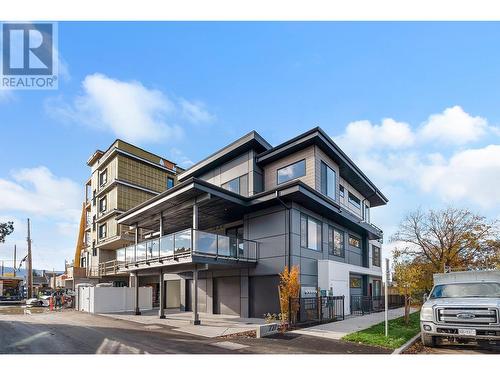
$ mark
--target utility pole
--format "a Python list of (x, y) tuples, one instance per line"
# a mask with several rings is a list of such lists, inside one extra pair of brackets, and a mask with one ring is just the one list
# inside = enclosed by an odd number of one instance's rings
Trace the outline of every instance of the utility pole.
[(27, 298), (33, 298), (33, 276), (32, 259), (31, 246), (30, 225), (30, 220), (28, 217), (27, 222), (27, 234), (28, 256), (28, 272), (27, 276), (28, 290), (28, 294)]
[(13, 263), (13, 274), (15, 278), (16, 275), (16, 245), (14, 245)]
[(385, 335), (387, 338), (388, 334), (388, 287), (390, 271), (389, 270), (389, 260), (390, 259), (386, 258), (386, 277), (384, 289), (385, 299)]
[(4, 275), (4, 262), (2, 259), (1, 272), (2, 278)]

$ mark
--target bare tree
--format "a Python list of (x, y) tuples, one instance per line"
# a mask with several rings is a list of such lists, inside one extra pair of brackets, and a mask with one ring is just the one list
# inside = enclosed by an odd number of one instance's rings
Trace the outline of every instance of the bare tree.
[(499, 268), (500, 250), (499, 221), (489, 221), (484, 217), (465, 209), (449, 208), (441, 210), (430, 210), (426, 212), (419, 210), (409, 213), (400, 224), (397, 232), (391, 238), (391, 242), (399, 241), (405, 244), (403, 248), (398, 250), (403, 255), (409, 256), (418, 262), (429, 263), (434, 272), (443, 272), (447, 267), (464, 269)]

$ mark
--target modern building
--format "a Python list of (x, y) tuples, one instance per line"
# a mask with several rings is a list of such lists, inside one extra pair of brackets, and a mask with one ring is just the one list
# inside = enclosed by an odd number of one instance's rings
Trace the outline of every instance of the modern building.
[(193, 311), (193, 322), (198, 323), (198, 312), (239, 315), (243, 317), (262, 317), (265, 313), (279, 312), (278, 290), (279, 274), (287, 266), (299, 265), (302, 294), (313, 293), (318, 287), (346, 297), (345, 309), (348, 314), (351, 297), (381, 295), (381, 250), (382, 231), (370, 222), (370, 210), (389, 202), (386, 197), (321, 128), (316, 128), (274, 147), (254, 130), (177, 175), (179, 184), (117, 216), (117, 223), (134, 234), (135, 243), (99, 258), (109, 260), (116, 253), (117, 271), (130, 273), (131, 283), (137, 286), (155, 284), (159, 286), (160, 316), (164, 315), (164, 307), (174, 307)]
[(176, 175), (184, 170), (173, 162), (128, 143), (118, 139), (106, 151), (96, 150), (88, 160), (87, 164), (91, 169), (91, 175), (85, 185), (85, 197), (82, 232), (82, 244), (77, 244), (75, 266), (67, 271), (66, 285), (87, 281), (98, 282), (112, 282), (116, 285), (126, 285), (128, 281), (128, 274), (119, 272), (105, 272), (111, 270), (115, 271), (116, 249), (134, 243), (134, 234), (129, 231), (127, 226), (123, 226), (117, 223), (116, 217), (143, 202), (148, 200), (173, 187), (177, 182)]

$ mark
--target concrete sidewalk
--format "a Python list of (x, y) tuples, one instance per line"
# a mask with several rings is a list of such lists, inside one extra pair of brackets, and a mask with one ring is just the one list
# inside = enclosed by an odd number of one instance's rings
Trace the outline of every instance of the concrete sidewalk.
[[(301, 329), (293, 331), (295, 333), (337, 340), (348, 334), (365, 329), (384, 321), (384, 312), (380, 312), (361, 316), (348, 316), (345, 320), (329, 323)], [(389, 310), (388, 314), (389, 320), (400, 317), (404, 315), (404, 308), (395, 309)], [(417, 311), (417, 309), (412, 308), (411, 312)]]
[(211, 338), (254, 330), (261, 324), (265, 324), (263, 319), (249, 318), (240, 318), (239, 316), (199, 313), (201, 325), (194, 326), (190, 322), (192, 316), (192, 312), (181, 312), (177, 309), (170, 309), (166, 310), (166, 319), (159, 319), (157, 308), (149, 311), (142, 311), (140, 316), (133, 315), (131, 312), (123, 313), (114, 313), (98, 314), (100, 315), (133, 322), (143, 324), (145, 330), (152, 330), (160, 328), (164, 325), (171, 327), (176, 331)]

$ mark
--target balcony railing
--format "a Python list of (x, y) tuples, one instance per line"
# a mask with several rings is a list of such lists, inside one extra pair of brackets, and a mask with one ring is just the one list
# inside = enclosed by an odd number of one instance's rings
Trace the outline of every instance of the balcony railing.
[(258, 243), (254, 241), (232, 237), (191, 229), (187, 229), (182, 231), (146, 241), (117, 250), (116, 257), (116, 261), (119, 268), (125, 265), (158, 261), (163, 259), (195, 256), (208, 257), (216, 259), (223, 259), (239, 261), (253, 262), (257, 261), (258, 255)]

